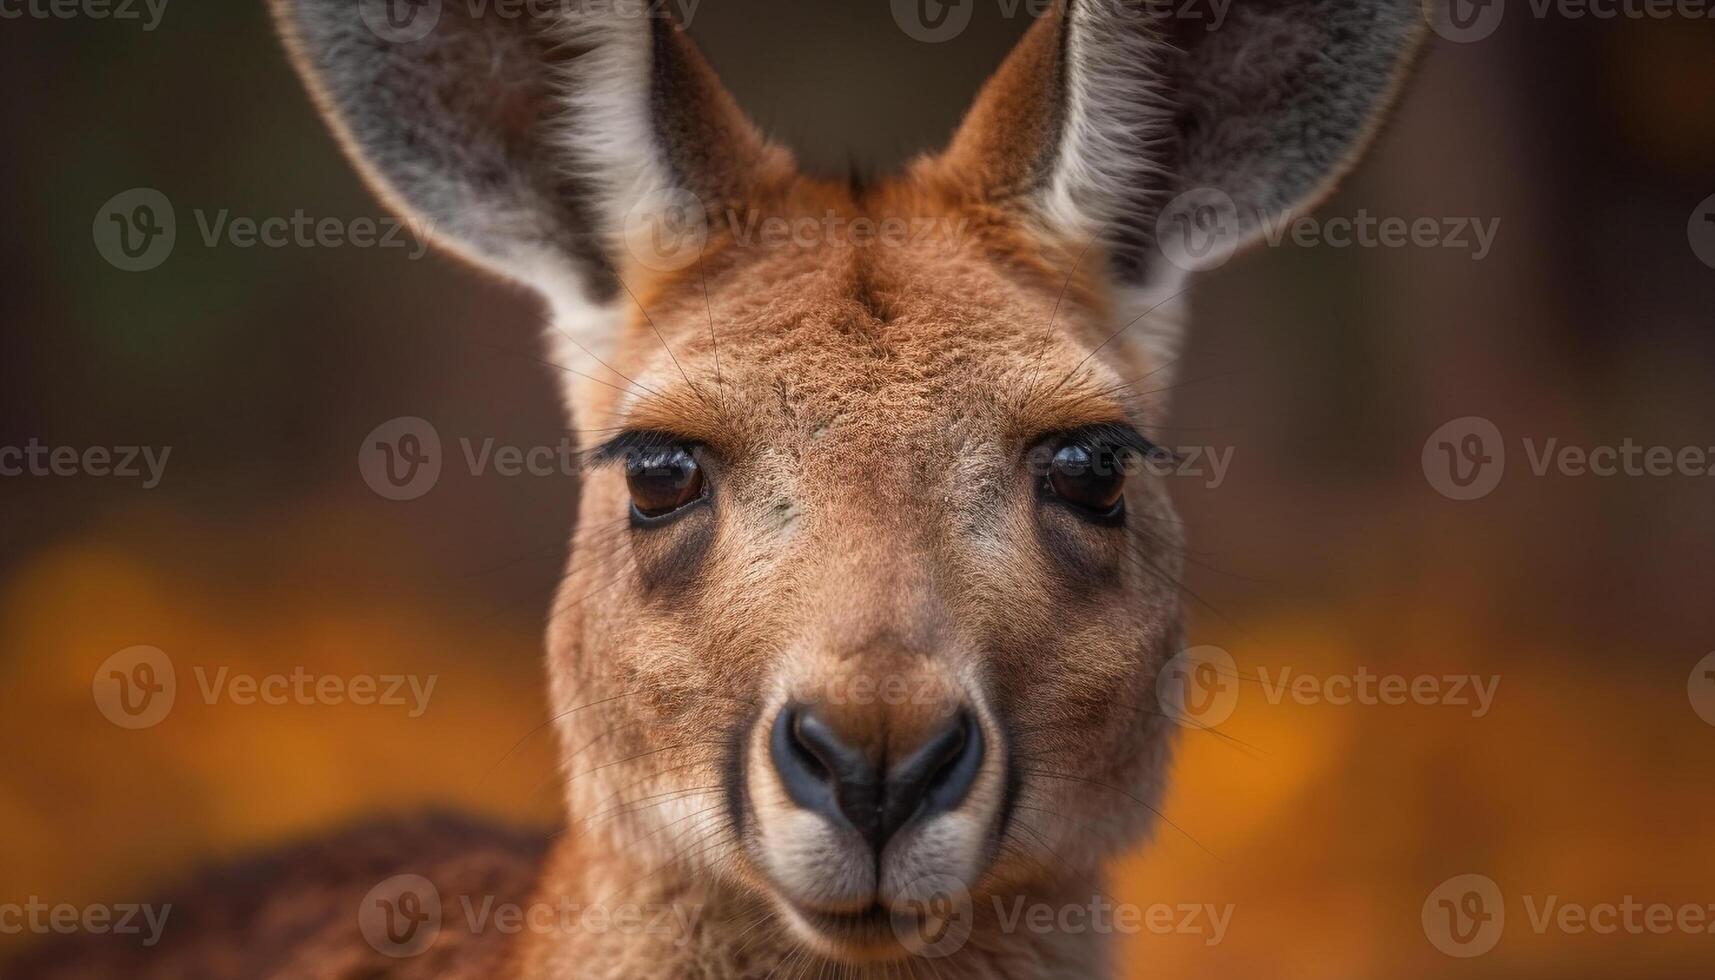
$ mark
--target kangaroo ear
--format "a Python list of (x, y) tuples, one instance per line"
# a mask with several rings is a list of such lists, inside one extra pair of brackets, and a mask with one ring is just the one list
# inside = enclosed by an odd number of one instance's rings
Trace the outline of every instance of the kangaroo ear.
[[(627, 224), (699, 221), (767, 167), (791, 169), (788, 157), (764, 143), (674, 22), (642, 12), (645, 5), (599, 4), (582, 14), (579, 5), (549, 5), (537, 15), (503, 11), (501, 6), (390, 0), (272, 0), (273, 12), (300, 74), (349, 156), (381, 198), (457, 255), (541, 291), (569, 329), (610, 325), (625, 270), (639, 260), (625, 247)], [(695, 261), (701, 240), (681, 234), (689, 255), (643, 256), (647, 264)]]
[[(1237, 0), (1209, 5), (1141, 0), (1062, 0), (1041, 18), (983, 91), (943, 160), (976, 179), (986, 194), (1029, 208), (1056, 230), (1078, 239), (1105, 238), (1120, 284), (1175, 288), (1184, 272), (1209, 267), (1256, 238), (1267, 222), (1313, 206), (1357, 160), (1394, 94), (1423, 27), (1418, 0)], [(1187, 216), (1216, 241), (1186, 243), (1182, 233)]]

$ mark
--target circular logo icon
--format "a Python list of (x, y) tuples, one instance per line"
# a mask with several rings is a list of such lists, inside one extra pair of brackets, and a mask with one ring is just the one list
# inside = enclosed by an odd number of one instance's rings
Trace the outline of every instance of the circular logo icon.
[(935, 959), (951, 955), (963, 947), (971, 935), (974, 919), (971, 895), (962, 881), (950, 875), (928, 875), (913, 880), (902, 890), (901, 897), (895, 904), (891, 923), (896, 938), (909, 953), (922, 958)]
[(702, 201), (689, 191), (673, 188), (644, 195), (628, 212), (623, 223), (623, 236), (627, 249), (638, 264), (653, 271), (670, 272), (688, 267), (700, 257), (708, 241), (709, 227), (707, 211)]
[(138, 272), (156, 269), (171, 255), (176, 238), (176, 225), (173, 205), (163, 193), (153, 188), (140, 187), (124, 191), (110, 198), (97, 212), (92, 228), (94, 245), (105, 260), (122, 271)]
[(420, 954), (432, 945), (440, 932), (442, 921), (441, 899), (434, 883), (418, 874), (399, 874), (385, 879), (367, 892), (358, 913), (359, 927), (366, 941), (378, 952), (389, 957), (404, 958)]
[(433, 30), (440, 18), (442, 5), (441, 0), (355, 0), (362, 20), (371, 33), (383, 41), (394, 44), (404, 44), (421, 40)]
[(1430, 893), (1422, 907), (1422, 923), (1426, 937), (1435, 948), (1446, 955), (1459, 958), (1469, 958), (1483, 955), (1493, 949), (1500, 939), (1504, 928), (1504, 902), (1500, 889), (1492, 879), (1480, 874), (1465, 874), (1448, 879)]
[(926, 43), (939, 43), (951, 40), (961, 34), (970, 23), (975, 5), (974, 0), (890, 0), (894, 21), (905, 34), (915, 40)]
[(1707, 724), (1715, 726), (1715, 651), (1700, 660), (1689, 676), (1687, 684), (1688, 696), (1694, 711)]
[(1228, 652), (1218, 646), (1204, 645), (1189, 648), (1170, 659), (1156, 677), (1156, 699), (1165, 715), (1184, 726), (1203, 729), (1215, 727), (1228, 720), (1236, 708), (1239, 697), (1241, 680), (1236, 662)]
[(138, 645), (123, 649), (111, 655), (98, 667), (92, 680), (92, 692), (97, 709), (112, 723), (126, 729), (141, 729), (156, 726), (171, 712), (176, 696), (176, 672), (171, 659), (158, 647)]
[(1421, 455), (1422, 470), (1430, 485), (1443, 496), (1456, 501), (1467, 501), (1485, 497), (1499, 485), (1505, 473), (1505, 445), (1498, 427), (1485, 417), (1467, 416), (1447, 422), (1434, 431), (1425, 442)]
[(1715, 193), (1701, 202), (1693, 212), (1688, 225), (1688, 238), (1694, 254), (1707, 266), (1715, 269)]
[(1207, 271), (1223, 265), (1233, 256), (1243, 236), (1237, 205), (1230, 195), (1216, 188), (1204, 186), (1186, 190), (1168, 202), (1156, 222), (1156, 245), (1168, 261), (1178, 268), (1192, 272)]
[(438, 433), (432, 424), (422, 418), (408, 416), (391, 419), (371, 430), (360, 445), (358, 463), (361, 475), (372, 490), (386, 499), (398, 501), (413, 500), (429, 492), (438, 481), (442, 467), (442, 448)]
[(1504, 15), (1504, 0), (1422, 0), (1423, 12), (1432, 30), (1443, 39), (1458, 43), (1469, 43), (1489, 37), (1498, 27)]

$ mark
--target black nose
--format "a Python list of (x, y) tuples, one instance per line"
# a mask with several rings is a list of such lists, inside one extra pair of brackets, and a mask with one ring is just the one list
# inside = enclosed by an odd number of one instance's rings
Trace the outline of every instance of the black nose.
[(790, 797), (797, 804), (857, 830), (877, 853), (907, 823), (954, 810), (963, 802), (978, 774), (985, 753), (982, 730), (968, 711), (960, 711), (950, 722), (907, 752), (901, 761), (877, 763), (870, 752), (844, 739), (812, 709), (788, 706), (775, 718), (770, 737), (770, 756)]

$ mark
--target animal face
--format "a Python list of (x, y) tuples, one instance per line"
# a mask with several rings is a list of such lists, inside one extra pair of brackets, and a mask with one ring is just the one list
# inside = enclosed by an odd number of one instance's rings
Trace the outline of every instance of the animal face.
[[(900, 945), (889, 911), (986, 878), (1037, 874), (1063, 851), (1100, 849), (1101, 839), (1055, 811), (1100, 813), (1116, 782), (1151, 796), (1162, 729), (1152, 723), (1150, 682), (1178, 632), (1178, 527), (1148, 462), (1158, 410), (1146, 357), (1085, 362), (1110, 326), (1091, 282), (1072, 283), (1077, 252), (1051, 244), (1029, 245), (1010, 219), (967, 213), (914, 187), (882, 187), (858, 197), (819, 185), (794, 194), (879, 225), (936, 211), (935, 227), (964, 229), (959, 239), (861, 247), (839, 239), (768, 248), (712, 239), (699, 266), (652, 279), (611, 358), (613, 385), (581, 386), (577, 418), (598, 421), (552, 664), (565, 711), (601, 692), (641, 692), (592, 724), (568, 725), (591, 763), (638, 758), (573, 789), (577, 813), (601, 808), (603, 799), (670, 794), (666, 803), (640, 810), (633, 831), (659, 841), (661, 862), (699, 840), (706, 869), (764, 891), (804, 937), (831, 950), (882, 956)], [(1128, 814), (1107, 822), (1112, 841), (1136, 832), (1148, 810), (1127, 799)]]
[(1115, 0), (1054, 6), (985, 87), (946, 151), (864, 187), (805, 175), (747, 121), (679, 29), (660, 19), (612, 10), (518, 20), (447, 8), (429, 35), (404, 43), (369, 36), (349, 3), (275, 0), (298, 64), (355, 160), (385, 198), (436, 227), (449, 251), (536, 288), (556, 314), (549, 341), (588, 460), (568, 572), (550, 617), (548, 673), (574, 824), (628, 867), (683, 872), (716, 893), (754, 898), (803, 942), (839, 961), (883, 960), (912, 952), (930, 907), (1096, 872), (1102, 859), (1143, 835), (1158, 799), (1171, 731), (1153, 689), (1160, 666), (1180, 647), (1180, 532), (1166, 497), (1157, 445), (1183, 310), (1178, 300), (1199, 256), (1242, 246), (1267, 219), (1315, 199), (1361, 149), (1416, 31), (1415, 5), (1348, 0), (1253, 3), (1217, 31), (1186, 32), (1153, 5)]

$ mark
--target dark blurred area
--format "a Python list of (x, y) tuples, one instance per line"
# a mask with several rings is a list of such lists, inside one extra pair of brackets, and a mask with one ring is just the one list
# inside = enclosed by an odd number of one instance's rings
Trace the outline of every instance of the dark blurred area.
[[(1715, 959), (1715, 935), (1538, 934), (1521, 911), (1493, 954), (1456, 960), (1426, 942), (1419, 907), (1450, 876), (1483, 872), (1511, 893), (1715, 905), (1715, 727), (1698, 716), (1686, 677), (1715, 646), (1715, 476), (1535, 475), (1525, 442), (1715, 448), (1715, 260), (1699, 258), (1697, 217), (1715, 191), (1715, 19), (1570, 17), (1514, 4), (1493, 36), (1463, 44), (1431, 36), (1395, 116), (1361, 169), (1316, 214), (1493, 221), (1492, 247), (1262, 246), (1199, 281), (1166, 444), (1231, 450), (1225, 479), (1175, 484), (1192, 543), (1193, 639), (1228, 649), (1242, 668), (1499, 676), (1495, 708), (1481, 719), (1446, 705), (1311, 706), (1246, 699), (1225, 728), (1255, 752), (1192, 733), (1182, 744), (1160, 839), (1124, 865), (1115, 887), (1137, 899), (1234, 904), (1226, 939), (1143, 935), (1127, 945), (1137, 976), (1396, 977), (1702, 977)], [(382, 218), (286, 65), (261, 3), (168, 5), (158, 26), (82, 19), (0, 20), (1, 131), (0, 445), (171, 447), (158, 486), (120, 477), (0, 476), (0, 902), (138, 899), (188, 867), (379, 812), (442, 804), (520, 823), (552, 823), (561, 812), (539, 664), (541, 627), (565, 559), (576, 480), (449, 473), (423, 498), (396, 503), (369, 490), (356, 463), (366, 433), (399, 415), (429, 418), (444, 437), (553, 446), (567, 427), (534, 300), (418, 247), (243, 247), (202, 237), (218, 217)], [(980, 84), (1028, 24), (1017, 6), (977, 0), (971, 26), (953, 42), (925, 45), (899, 30), (887, 3), (702, 0), (689, 29), (753, 118), (817, 170), (884, 172), (942, 144)], [(189, 705), (146, 731), (110, 725), (91, 702), (91, 677), (113, 653), (141, 643), (170, 652), (188, 689), (190, 665), (436, 674), (436, 700), (420, 717), (352, 705)], [(1505, 437), (1506, 477), (1480, 500), (1450, 500), (1424, 473), (1425, 444), (1444, 422), (1484, 417)], [(130, 188), (158, 189), (178, 215), (172, 256), (148, 272), (116, 269), (95, 246), (104, 203)]]

